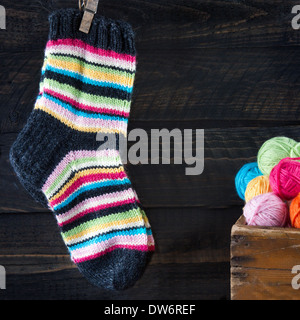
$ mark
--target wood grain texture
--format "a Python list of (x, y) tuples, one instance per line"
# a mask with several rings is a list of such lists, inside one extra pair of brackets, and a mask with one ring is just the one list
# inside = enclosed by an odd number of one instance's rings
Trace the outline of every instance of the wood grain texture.
[[(223, 49), (213, 50), (207, 49), (179, 50), (168, 52), (154, 50), (140, 54), (133, 99), (131, 117), (131, 121), (180, 121), (182, 126), (184, 121), (197, 121), (206, 126), (216, 127), (215, 120), (222, 127), (233, 127), (248, 126), (248, 121), (261, 126), (272, 121), (279, 121), (283, 125), (295, 124), (299, 121), (300, 107), (300, 99), (299, 95), (300, 87), (299, 77), (300, 71), (300, 48), (255, 49)], [(43, 56), (41, 52), (36, 53), (27, 52), (25, 53), (1, 53), (0, 57), (4, 65), (0, 83), (1, 104), (7, 106), (2, 112), (0, 126), (1, 132), (19, 132), (24, 125), (33, 107), (37, 93)]]
[[(8, 289), (4, 292), (0, 290), (0, 299), (229, 299), (230, 228), (241, 213), (241, 202), (234, 189), (234, 177), (240, 167), (247, 162), (254, 161), (259, 147), (267, 139), (281, 134), (300, 141), (299, 49), (300, 33), (291, 28), (291, 8), (300, 2), (296, 0), (204, 0), (127, 0), (101, 1), (98, 12), (112, 18), (123, 19), (131, 23), (135, 31), (138, 56), (138, 69), (135, 84), (129, 130), (140, 128), (150, 133), (151, 129), (205, 129), (205, 168), (202, 176), (185, 176), (185, 165), (127, 165), (129, 174), (150, 219), (157, 244), (157, 251), (143, 277), (135, 287), (123, 293), (113, 293), (100, 290), (88, 284), (70, 261), (51, 213), (34, 202), (18, 182), (8, 160), (9, 148), (24, 125), (33, 107), (37, 93), (44, 48), (47, 40), (48, 28), (47, 16), (54, 9), (78, 6), (75, 0), (24, 0), (16, 2), (5, 0), (0, 3), (5, 6), (7, 14), (7, 30), (0, 30), (0, 195), (0, 264), (8, 268)], [(274, 283), (283, 277), (279, 270), (269, 275)], [(235, 265), (237, 277), (242, 276), (239, 270), (243, 265)], [(256, 293), (263, 296), (263, 291)]]
[[(260, 47), (299, 45), (299, 34), (291, 28), (291, 20), (293, 16), (290, 11), (294, 5), (299, 4), (296, 0), (244, 0), (230, 1), (208, 0), (204, 1), (194, 0), (148, 0), (142, 1), (129, 0), (125, 3), (121, 0), (102, 0), (99, 8), (98, 13), (117, 19), (123, 19), (130, 22), (137, 33), (138, 46), (140, 50), (151, 50), (156, 47), (165, 50), (183, 48), (187, 49), (196, 48)], [(52, 10), (64, 7), (77, 7), (77, 2), (69, 0), (64, 1), (56, 0), (24, 0), (15, 3), (5, 0), (1, 2), (7, 8), (7, 36), (1, 43), (1, 48), (5, 49), (26, 50), (32, 50), (32, 36), (36, 39), (34, 50), (42, 49), (48, 31), (46, 21), (48, 13)], [(28, 29), (28, 23), (32, 27)]]
[[(163, 208), (147, 209), (147, 214), (151, 220), (153, 231), (157, 240), (157, 252), (160, 257), (153, 257), (152, 263), (184, 263), (185, 261), (190, 263), (211, 262), (218, 262), (227, 261), (227, 256), (229, 253), (229, 247), (230, 237), (227, 237), (232, 225), (240, 214), (241, 207), (239, 206), (233, 209), (221, 210), (209, 210), (201, 208)], [(20, 213), (0, 214), (0, 254), (1, 258), (5, 256), (10, 256), (14, 254), (18, 256), (27, 255), (32, 256), (37, 255), (46, 256), (50, 254), (59, 256), (68, 254), (60, 235), (55, 219), (50, 211), (41, 213)], [(22, 241), (18, 241), (22, 235)], [(186, 261), (184, 256), (188, 256)], [(176, 240), (174, 236), (176, 233)]]
[(0, 214), (0, 264), (6, 266), (7, 276), (7, 291), (0, 293), (0, 299), (62, 299), (66, 298), (103, 299), (163, 299), (222, 299), (229, 298), (229, 234), (231, 226), (240, 213), (240, 206), (233, 211), (206, 210), (198, 208), (188, 209), (182, 208), (172, 209), (168, 208), (147, 210), (147, 214), (151, 222), (157, 243), (157, 250), (144, 276), (133, 289), (127, 290), (126, 294), (109, 292), (94, 288), (81, 276), (77, 269), (71, 262), (58, 230), (55, 220), (51, 213), (22, 213)]
[[(192, 207), (199, 206), (211, 208), (226, 208), (242, 204), (235, 191), (234, 178), (239, 169), (247, 162), (255, 161), (259, 149), (265, 140), (278, 135), (284, 135), (294, 139), (300, 141), (300, 131), (298, 125), (289, 127), (252, 128), (218, 129), (205, 129), (205, 163), (204, 172), (198, 176), (189, 176), (185, 175), (186, 164), (178, 165), (172, 164), (175, 145), (171, 144), (171, 165), (160, 164), (156, 165), (127, 165), (129, 175), (144, 206), (148, 208), (161, 207)], [(18, 181), (9, 163), (8, 157), (9, 149), (18, 134), (1, 134), (0, 143), (3, 155), (0, 159), (0, 191), (3, 197), (0, 206), (1, 212), (32, 211), (45, 211), (30, 198)], [(158, 123), (148, 122), (142, 128), (150, 134), (150, 130), (160, 128)], [(188, 122), (183, 122), (181, 129), (190, 127)], [(134, 128), (133, 122), (130, 126), (130, 130)], [(151, 150), (148, 153), (150, 159)]]
[(206, 300), (229, 299), (229, 263), (204, 263), (202, 264), (180, 264), (152, 265), (148, 266), (142, 279), (136, 283), (135, 287), (123, 292), (115, 292), (103, 291), (89, 284), (79, 273), (76, 269), (70, 269), (60, 270), (50, 273), (42, 273), (30, 275), (7, 275), (7, 289), (0, 292), (0, 299), (5, 300), (113, 300), (159, 300), (163, 299), (172, 300)]
[(242, 216), (233, 227), (231, 234), (231, 300), (300, 300), (300, 295), (298, 290), (293, 289), (291, 282), (295, 275), (291, 273), (293, 267), (300, 264), (300, 249), (299, 245), (300, 239), (300, 230), (292, 228), (283, 228), (259, 227), (247, 226)]

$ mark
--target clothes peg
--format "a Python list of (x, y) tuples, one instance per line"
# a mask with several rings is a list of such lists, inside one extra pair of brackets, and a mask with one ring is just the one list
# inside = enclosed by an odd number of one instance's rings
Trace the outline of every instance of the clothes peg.
[(79, 30), (84, 33), (88, 34), (91, 27), (92, 22), (94, 18), (94, 16), (97, 12), (99, 1), (100, 0), (85, 0), (83, 1), (79, 0), (79, 8), (84, 11), (83, 17), (81, 23), (80, 28)]

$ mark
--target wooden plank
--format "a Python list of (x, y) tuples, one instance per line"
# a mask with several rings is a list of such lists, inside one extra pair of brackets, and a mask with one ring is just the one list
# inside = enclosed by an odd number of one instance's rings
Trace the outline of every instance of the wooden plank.
[(30, 275), (7, 275), (7, 290), (0, 290), (0, 300), (159, 300), (163, 299), (174, 300), (212, 300), (229, 299), (229, 263), (181, 264), (149, 265), (142, 278), (138, 281), (134, 287), (123, 292), (114, 292), (100, 289), (88, 283), (80, 274), (76, 269), (64, 270), (58, 270), (47, 273), (38, 273)]
[[(104, 0), (100, 3), (98, 12), (111, 18), (127, 20), (132, 24), (137, 34), (138, 48), (146, 50), (151, 50), (156, 47), (165, 50), (184, 48), (201, 48), (248, 47), (284, 46), (293, 45), (299, 45), (299, 33), (291, 28), (291, 21), (293, 17), (291, 11), (293, 6), (299, 4), (296, 0), (288, 0), (226, 1), (212, 0), (208, 1), (186, 0), (175, 0), (169, 1), (161, 0), (129, 1), (116, 0), (112, 2), (108, 0)], [(57, 8), (68, 7), (77, 8), (77, 2), (69, 0), (63, 1), (35, 1), (25, 0), (12, 4), (7, 0), (1, 1), (7, 10), (7, 29), (1, 43), (0, 49), (32, 50), (32, 39), (35, 39), (35, 50), (43, 49), (43, 43), (47, 36), (48, 30), (47, 17), (49, 12)]]
[[(260, 126), (277, 121), (284, 125), (299, 123), (300, 85), (298, 78), (300, 70), (300, 56), (297, 48), (266, 48), (262, 49), (207, 49), (179, 50), (168, 52), (154, 50), (139, 53), (138, 69), (135, 84), (130, 121), (201, 121), (205, 126), (222, 127), (235, 127), (256, 125)], [(43, 57), (42, 52), (14, 53), (0, 53), (0, 58), (3, 62), (2, 73), (0, 80), (1, 105), (5, 105), (0, 122), (0, 131), (5, 132), (15, 132), (20, 131), (33, 107), (37, 94)]]
[(194, 208), (190, 209), (180, 208), (175, 209), (165, 208), (147, 210), (157, 244), (157, 249), (144, 275), (133, 288), (123, 293), (115, 293), (98, 289), (89, 284), (80, 274), (77, 269), (70, 261), (69, 256), (61, 238), (54, 218), (51, 213), (22, 213), (0, 214), (0, 264), (6, 268), (7, 274), (7, 290), (0, 292), (0, 299), (130, 299), (159, 299), (164, 296), (170, 299), (229, 299), (229, 233), (232, 225), (241, 212), (241, 207), (236, 207), (229, 210), (208, 210), (201, 208)]
[(247, 269), (236, 267), (231, 267), (231, 273), (232, 275), (231, 280), (233, 284), (231, 287), (231, 300), (300, 300), (300, 294), (298, 290), (293, 290), (291, 283), (294, 276), (296, 275), (291, 273), (291, 270), (273, 269)]
[[(299, 116), (299, 32), (291, 28), (291, 8), (298, 2), (293, 0), (218, 1), (174, 0), (116, 1), (101, 0), (99, 12), (112, 18), (124, 19), (132, 23), (136, 34), (139, 63), (131, 115), (130, 129), (141, 128), (149, 132), (155, 128), (206, 129), (205, 154), (205, 171), (200, 177), (185, 176), (185, 165), (127, 165), (130, 176), (150, 219), (157, 244), (157, 251), (143, 277), (134, 287), (125, 293), (113, 293), (100, 290), (88, 284), (70, 261), (52, 214), (35, 203), (19, 184), (9, 164), (8, 151), (31, 111), (37, 94), (44, 48), (48, 32), (47, 14), (56, 8), (78, 6), (74, 1), (20, 1), (12, 4), (6, 0), (1, 3), (7, 10), (7, 30), (1, 30), (0, 37), (0, 97), (1, 101), (0, 138), (0, 264), (7, 268), (8, 275), (7, 290), (0, 290), (0, 299), (162, 299), (222, 299), (229, 298), (229, 233), (232, 225), (241, 212), (241, 202), (234, 191), (234, 175), (245, 162), (254, 161), (259, 146), (267, 139), (277, 135), (286, 135), (300, 141)], [(256, 273), (247, 273), (251, 268), (251, 259), (232, 259), (232, 275), (241, 283), (247, 275), (245, 291), (253, 293), (250, 286), (257, 283), (260, 277), (267, 279), (273, 293), (279, 283), (284, 290), (288, 286), (287, 271), (290, 266), (281, 261), (281, 252), (274, 246), (275, 257), (281, 268), (264, 271), (262, 261)], [(256, 297), (265, 297), (267, 288), (259, 284), (256, 288)], [(283, 251), (291, 255), (296, 242), (286, 243)], [(253, 249), (250, 254), (262, 259), (265, 253), (257, 254)], [(261, 244), (260, 238), (254, 238), (253, 246)]]
[(201, 49), (179, 50), (168, 52), (163, 52), (159, 50), (151, 50), (151, 52), (140, 52), (131, 115), (131, 120), (176, 120), (180, 121), (199, 120), (230, 121), (229, 127), (237, 127), (239, 121), (275, 121), (280, 119), (282, 122), (299, 120), (299, 97), (300, 85), (298, 79), (300, 68), (300, 56), (297, 48), (252, 48), (248, 49)]
[[(152, 260), (152, 264), (169, 263), (190, 263), (221, 262), (228, 261), (229, 253), (229, 244), (230, 240), (228, 236), (230, 232), (231, 227), (236, 219), (241, 213), (241, 207), (235, 207), (225, 210), (209, 210), (202, 208), (168, 208), (146, 209), (147, 215), (151, 223), (153, 231), (157, 244), (157, 249), (156, 256)], [(24, 256), (28, 256), (32, 260), (46, 257), (50, 255), (54, 257), (60, 257), (68, 254), (59, 232), (55, 219), (50, 211), (43, 213), (20, 213), (0, 214), (0, 259), (11, 259), (16, 256), (19, 261)]]
[[(198, 176), (189, 176), (185, 175), (186, 164), (178, 165), (173, 164), (173, 147), (171, 143), (171, 165), (131, 165), (127, 165), (129, 175), (143, 205), (150, 208), (157, 207), (183, 207), (203, 206), (215, 208), (222, 208), (242, 204), (235, 191), (234, 178), (241, 166), (248, 162), (255, 161), (258, 150), (265, 140), (275, 136), (288, 136), (300, 142), (300, 130), (298, 126), (290, 127), (250, 128), (220, 129), (205, 129), (205, 162), (204, 172)], [(0, 159), (0, 190), (2, 197), (0, 212), (33, 211), (40, 211), (44, 210), (29, 197), (18, 181), (9, 163), (8, 156), (9, 148), (16, 138), (16, 134), (1, 134), (0, 139), (0, 144), (2, 151)], [(144, 128), (150, 135), (151, 128), (159, 128), (159, 123), (146, 122)], [(180, 129), (189, 128), (189, 122), (182, 122)], [(149, 164), (151, 154), (149, 150)]]
[[(232, 229), (232, 257), (231, 261), (233, 266), (241, 266), (245, 268), (251, 268), (255, 262), (255, 267), (259, 268), (270, 269), (274, 268), (291, 270), (291, 263), (295, 263), (295, 258), (300, 259), (300, 247), (299, 245), (300, 233), (299, 229), (289, 228), (256, 227), (244, 225), (243, 222), (237, 222)], [(283, 251), (286, 256), (283, 260)]]
[(234, 300), (264, 300), (268, 299), (275, 300), (292, 300), (300, 300), (300, 293), (292, 287), (292, 279), (296, 276), (291, 272), (294, 266), (299, 265), (300, 259), (300, 230), (291, 228), (279, 228), (257, 227), (249, 226), (245, 225), (244, 219), (239, 219), (237, 223), (233, 226), (231, 234), (231, 298)]

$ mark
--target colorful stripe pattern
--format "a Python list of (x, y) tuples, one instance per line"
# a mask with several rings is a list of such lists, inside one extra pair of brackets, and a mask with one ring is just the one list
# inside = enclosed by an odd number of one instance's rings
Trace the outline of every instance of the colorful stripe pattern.
[(101, 256), (117, 248), (144, 251), (154, 251), (154, 242), (148, 219), (138, 205), (138, 201), (122, 165), (118, 150), (104, 150), (102, 151), (78, 151), (70, 152), (58, 165), (47, 180), (42, 189), (49, 201), (49, 205), (54, 212), (64, 240), (69, 249), (72, 259), (76, 263), (81, 263)]
[(41, 93), (36, 102), (35, 109), (43, 111), (57, 119), (72, 129), (83, 132), (120, 133), (126, 136), (130, 107), (136, 64), (136, 57), (126, 54), (120, 54), (113, 51), (93, 47), (77, 39), (59, 39), (49, 41), (46, 48), (44, 65), (42, 70), (43, 80), (40, 86)]
[(47, 44), (40, 85), (40, 93), (35, 103), (35, 107), (22, 131), (18, 136), (10, 151), (10, 161), (21, 182), (34, 199), (51, 209), (54, 213), (64, 241), (73, 260), (82, 274), (92, 283), (102, 288), (121, 290), (132, 286), (142, 274), (154, 249), (154, 241), (148, 220), (139, 202), (121, 162), (119, 151), (115, 149), (97, 151), (97, 133), (126, 136), (136, 64), (134, 40), (134, 36), (131, 26), (122, 21), (116, 21), (95, 15), (89, 34), (85, 34), (79, 31), (82, 13), (73, 9), (62, 9), (51, 14), (49, 18), (50, 26), (49, 40)]

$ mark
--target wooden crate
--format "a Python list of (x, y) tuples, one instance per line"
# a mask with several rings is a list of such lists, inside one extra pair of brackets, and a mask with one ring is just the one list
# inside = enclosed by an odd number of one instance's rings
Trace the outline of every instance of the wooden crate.
[[(300, 283), (300, 230), (291, 228), (254, 227), (246, 225), (244, 217), (242, 215), (232, 228), (231, 237), (231, 300), (300, 300), (300, 289), (294, 289), (292, 285), (293, 280), (294, 286)], [(292, 273), (293, 267), (299, 265), (297, 273)]]

